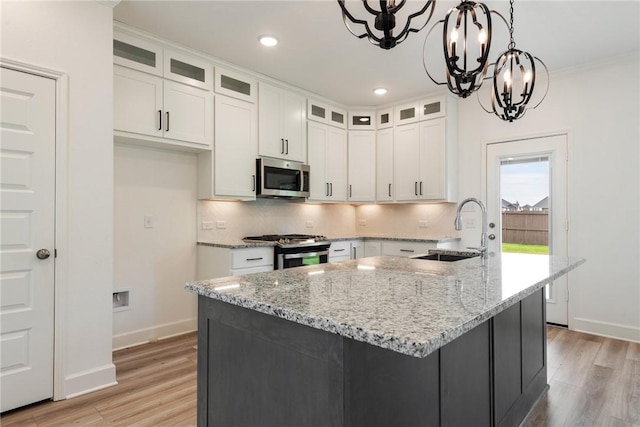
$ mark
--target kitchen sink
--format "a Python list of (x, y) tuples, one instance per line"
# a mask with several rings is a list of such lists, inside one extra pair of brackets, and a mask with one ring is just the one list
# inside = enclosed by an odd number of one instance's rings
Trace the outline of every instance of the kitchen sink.
[(437, 253), (433, 254), (425, 255), (413, 257), (415, 259), (433, 260), (447, 262), (453, 262), (479, 256), (480, 254), (457, 255), (445, 254), (440, 254)]

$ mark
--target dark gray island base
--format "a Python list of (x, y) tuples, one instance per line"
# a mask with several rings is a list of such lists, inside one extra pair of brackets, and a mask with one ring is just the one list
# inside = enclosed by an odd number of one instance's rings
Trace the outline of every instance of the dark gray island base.
[[(387, 256), (344, 263), (333, 277), (321, 272), (322, 279), (312, 279), (303, 287), (287, 287), (286, 273), (270, 273), (188, 284), (186, 288), (199, 292), (198, 357), (198, 426), (518, 426), (547, 387), (545, 304), (543, 283), (536, 277), (530, 278), (536, 284), (513, 290), (504, 266), (480, 267), (478, 259), (464, 261), (454, 268), (435, 261), (402, 261), (395, 272), (401, 275), (396, 289), (385, 273), (393, 260)], [(432, 313), (457, 326), (447, 329), (439, 324), (440, 331), (425, 327), (419, 330), (427, 339), (406, 333), (401, 321), (411, 321), (411, 316), (401, 316), (393, 323), (388, 323), (379, 308), (390, 304), (392, 310), (403, 308), (377, 286), (385, 281), (400, 302), (408, 298), (400, 290), (404, 285), (419, 302), (409, 302), (408, 312), (427, 303), (431, 289), (438, 304), (449, 303), (445, 311)], [(376, 330), (362, 339), (357, 319), (349, 323), (338, 315), (334, 319), (326, 313), (327, 307), (319, 302), (338, 305), (337, 294), (353, 303), (361, 301), (368, 309), (354, 317)], [(293, 307), (300, 313), (304, 310), (289, 300), (295, 290), (297, 302), (306, 301), (304, 311), (324, 321), (320, 327), (311, 327), (308, 319), (292, 318)], [(573, 260), (556, 269), (549, 266), (543, 274), (547, 281), (584, 262)], [(251, 288), (261, 281), (273, 281), (271, 289)], [(314, 268), (297, 268), (299, 274), (314, 274)], [(368, 283), (370, 290), (364, 294), (359, 292), (361, 283)], [(478, 281), (470, 279), (478, 270), (484, 273)], [(496, 281), (501, 283), (501, 296), (497, 295)], [(394, 328), (399, 329), (391, 340), (390, 331)], [(436, 348), (430, 347), (430, 340), (439, 342)], [(317, 294), (316, 286), (323, 286), (323, 292)], [(357, 272), (356, 265), (369, 267)], [(475, 305), (474, 298), (482, 300), (482, 305)], [(367, 272), (373, 265), (378, 272)], [(342, 287), (344, 277), (350, 282)], [(327, 273), (336, 268), (325, 267)]]

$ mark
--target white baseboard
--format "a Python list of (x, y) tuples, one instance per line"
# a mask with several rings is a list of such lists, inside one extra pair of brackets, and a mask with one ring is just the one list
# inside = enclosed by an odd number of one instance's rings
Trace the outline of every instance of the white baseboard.
[(189, 319), (168, 323), (121, 334), (112, 337), (112, 347), (113, 351), (129, 347), (131, 347), (183, 334), (197, 330), (197, 318)]
[(81, 395), (109, 387), (117, 384), (115, 366), (111, 363), (106, 365), (71, 375), (65, 378), (64, 391), (65, 398), (69, 399)]
[(640, 343), (640, 328), (631, 326), (593, 320), (582, 318), (573, 318), (569, 325), (570, 329), (591, 334), (628, 341)]

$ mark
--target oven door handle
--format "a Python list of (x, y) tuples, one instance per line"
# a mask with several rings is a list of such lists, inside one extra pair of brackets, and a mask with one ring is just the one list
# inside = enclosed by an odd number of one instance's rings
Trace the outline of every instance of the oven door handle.
[(322, 251), (318, 252), (309, 252), (290, 254), (283, 254), (283, 258), (286, 259), (297, 259), (317, 256), (328, 255), (329, 251)]

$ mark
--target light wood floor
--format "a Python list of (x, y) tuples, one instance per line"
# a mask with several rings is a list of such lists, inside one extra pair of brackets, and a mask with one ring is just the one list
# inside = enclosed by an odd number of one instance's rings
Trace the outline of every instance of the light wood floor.
[[(119, 385), (65, 401), (40, 403), (4, 414), (0, 418), (1, 427), (18, 426), (65, 426), (70, 425), (91, 426), (191, 426), (196, 424), (196, 337), (195, 333), (113, 353)], [(599, 337), (552, 327), (548, 327), (548, 374), (550, 389), (541, 399), (525, 423), (525, 427), (554, 426), (586, 426), (590, 427), (623, 426), (640, 426), (640, 344)]]

